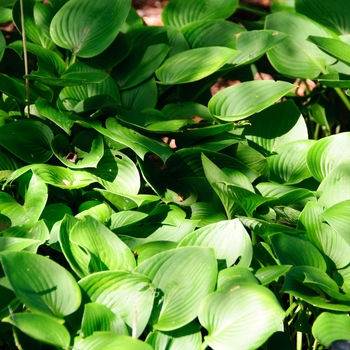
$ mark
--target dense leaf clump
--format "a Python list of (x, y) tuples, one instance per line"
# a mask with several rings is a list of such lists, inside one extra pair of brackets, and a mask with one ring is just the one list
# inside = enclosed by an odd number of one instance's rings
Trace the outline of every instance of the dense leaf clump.
[(349, 129), (350, 103), (347, 95), (350, 84), (350, 11), (346, 0), (318, 0), (272, 1), (271, 13), (251, 8), (255, 21), (242, 19), (238, 0), (170, 0), (162, 14), (163, 26), (147, 27), (127, 0), (18, 0), (0, 1), (0, 23), (13, 21), (16, 31), (0, 33), (0, 182), (0, 348), (41, 349), (215, 350), (336, 349), (350, 339), (349, 313), (350, 309), (350, 136)]

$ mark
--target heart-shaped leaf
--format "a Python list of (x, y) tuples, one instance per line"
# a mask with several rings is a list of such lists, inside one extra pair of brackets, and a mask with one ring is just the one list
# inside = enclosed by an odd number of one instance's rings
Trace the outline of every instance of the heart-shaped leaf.
[(306, 159), (308, 167), (313, 176), (320, 182), (340, 164), (344, 160), (350, 157), (350, 133), (346, 132), (323, 138), (317, 141), (308, 151)]
[(265, 29), (277, 30), (290, 35), (290, 37), (267, 52), (267, 56), (274, 68), (279, 72), (288, 77), (295, 78), (316, 78), (321, 72), (326, 73), (325, 67), (335, 62), (335, 59), (324, 53), (315, 45), (306, 40), (309, 35), (320, 36), (330, 38), (336, 38), (336, 35), (331, 31), (301, 14), (285, 12), (281, 12), (268, 15), (265, 22)]
[[(134, 256), (130, 249), (112, 232), (106, 227), (89, 216), (87, 216), (84, 221), (79, 222), (71, 229), (70, 236), (72, 242), (80, 246), (84, 251), (87, 256), (84, 262), (88, 264), (88, 266), (82, 267), (82, 270), (87, 270), (91, 273), (106, 270), (132, 270), (136, 265)], [(80, 254), (77, 260), (78, 265), (80, 261)]]
[(315, 141), (311, 140), (300, 140), (288, 143), (276, 148), (271, 156), (267, 158), (270, 171), (270, 180), (286, 184), (293, 184), (298, 183), (307, 178), (311, 177), (311, 173), (307, 167), (306, 154)]
[(227, 268), (233, 264), (239, 259), (238, 266), (249, 267), (252, 259), (252, 249), (250, 237), (245, 229), (238, 219), (227, 221), (221, 221), (201, 228), (186, 236), (179, 244), (179, 246), (204, 246), (213, 248), (217, 259), (222, 259), (226, 260)]
[(45, 257), (31, 253), (22, 251), (18, 252), (14, 251), (1, 252), (2, 266), (14, 292), (20, 301), (33, 311), (62, 318), (74, 312), (79, 307), (81, 300), (81, 293), (78, 285), (74, 278), (65, 268), (53, 261)]
[(130, 329), (136, 326), (135, 331), (138, 337), (144, 331), (150, 316), (152, 310), (155, 293), (155, 287), (147, 277), (140, 274), (135, 274), (130, 272), (120, 271), (105, 271), (92, 274), (78, 281), (80, 286), (93, 302), (101, 304), (118, 316), (127, 324)]
[[(322, 344), (328, 348), (334, 341), (350, 339), (350, 331), (349, 333), (350, 325), (350, 320), (348, 316), (344, 314), (335, 314), (327, 312), (323, 312), (322, 314), (318, 316), (313, 325), (312, 329), (312, 333), (317, 340)], [(346, 350), (346, 347), (342, 349)], [(336, 350), (336, 348), (333, 349)]]
[[(199, 322), (208, 330), (208, 334), (205, 338), (206, 342), (214, 349), (228, 349), (232, 350), (245, 349), (257, 349), (261, 345), (275, 332), (279, 329), (285, 316), (284, 311), (277, 300), (273, 293), (265, 287), (253, 284), (232, 287), (229, 291), (218, 291), (207, 296), (203, 301), (200, 307), (199, 314)], [(254, 332), (250, 331), (254, 328)]]
[(216, 283), (217, 265), (214, 253), (211, 249), (204, 247), (183, 247), (170, 250), (155, 255), (136, 267), (135, 272), (146, 275), (151, 279), (153, 284), (159, 289), (162, 296), (161, 303), (157, 305), (153, 319), (153, 328), (166, 331), (173, 330), (182, 327), (195, 318), (198, 314), (198, 308), (204, 297), (213, 291)]
[(130, 7), (131, 0), (119, 0), (115, 1), (103, 0), (96, 2), (87, 2), (84, 0), (71, 0), (64, 5), (57, 13), (52, 20), (50, 28), (50, 34), (53, 41), (59, 46), (70, 50), (79, 57), (93, 57), (105, 50), (114, 40), (127, 17)]

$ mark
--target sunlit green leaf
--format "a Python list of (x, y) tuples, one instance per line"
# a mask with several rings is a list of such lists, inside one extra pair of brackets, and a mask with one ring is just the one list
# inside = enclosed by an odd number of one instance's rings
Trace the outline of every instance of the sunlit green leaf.
[(285, 12), (271, 14), (266, 17), (265, 26), (266, 29), (276, 30), (290, 35), (290, 37), (275, 47), (268, 51), (267, 55), (274, 68), (279, 72), (288, 77), (295, 78), (315, 78), (321, 73), (325, 73), (327, 65), (334, 63), (335, 59), (325, 54), (315, 45), (306, 40), (309, 35), (320, 36), (330, 38), (336, 38), (335, 34), (326, 28), (306, 17), (300, 14)]
[[(153, 305), (153, 300), (155, 296), (155, 287), (147, 277), (140, 274), (135, 274), (130, 272), (120, 271), (105, 271), (92, 274), (80, 280), (79, 285), (93, 302), (101, 304), (118, 316), (127, 324), (130, 329), (136, 326), (135, 332), (139, 336), (144, 330), (149, 319)], [(137, 316), (135, 321), (135, 313)]]
[(350, 325), (350, 320), (348, 315), (342, 314), (335, 314), (327, 312), (323, 312), (322, 314), (318, 316), (312, 327), (312, 332), (315, 337), (319, 342), (325, 346), (329, 347), (333, 341), (350, 339), (350, 331), (349, 333)]
[(214, 95), (209, 102), (208, 106), (211, 113), (219, 119), (229, 121), (239, 121), (255, 113), (259, 112), (275, 103), (276, 101), (295, 88), (295, 86), (287, 82), (281, 81), (260, 80), (241, 83), (227, 88)]
[(273, 293), (265, 287), (253, 284), (238, 286), (227, 291), (218, 291), (207, 296), (203, 301), (200, 307), (199, 314), (200, 323), (208, 330), (208, 335), (204, 337), (206, 341), (213, 349), (256, 349), (261, 345), (275, 332), (279, 329), (284, 318), (285, 314), (279, 303)]
[(186, 83), (196, 81), (208, 76), (216, 71), (220, 68), (231, 58), (238, 52), (234, 50), (224, 47), (217, 46), (215, 47), (206, 47), (189, 50), (179, 53), (167, 59), (156, 71), (156, 75), (162, 84), (175, 84)]
[(162, 294), (162, 300), (156, 308), (153, 323), (153, 328), (166, 331), (173, 330), (183, 326), (194, 319), (198, 314), (198, 307), (204, 297), (213, 291), (216, 282), (217, 266), (216, 260), (212, 250), (204, 247), (183, 247), (166, 251), (158, 254), (147, 260), (137, 267), (134, 271), (145, 275), (149, 277)]
[(133, 350), (150, 350), (154, 349), (149, 345), (137, 339), (134, 339), (129, 336), (121, 335), (109, 332), (95, 332), (94, 334), (86, 338), (82, 339), (77, 339), (72, 350), (94, 350), (98, 348), (101, 349), (126, 350), (124, 349)]
[(236, 219), (229, 221), (223, 221), (203, 227), (186, 236), (180, 243), (179, 246), (204, 246), (213, 248), (217, 259), (222, 259), (226, 260), (227, 268), (233, 264), (236, 263), (237, 259), (240, 259), (237, 265), (240, 266), (249, 267), (251, 262), (252, 254), (252, 248), (250, 238), (243, 226), (238, 219)]
[(23, 251), (19, 252), (11, 251), (1, 253), (2, 266), (9, 281), (18, 299), (30, 309), (37, 312), (61, 318), (70, 314), (76, 310), (79, 306), (81, 301), (81, 293), (78, 284), (70, 273), (62, 266), (46, 257)]
[(10, 316), (3, 319), (3, 322), (7, 322), (20, 329), (24, 333), (31, 337), (44, 343), (52, 345), (63, 348), (67, 348), (70, 343), (70, 335), (67, 329), (62, 324), (52, 317), (45, 315), (30, 313), (15, 313)]

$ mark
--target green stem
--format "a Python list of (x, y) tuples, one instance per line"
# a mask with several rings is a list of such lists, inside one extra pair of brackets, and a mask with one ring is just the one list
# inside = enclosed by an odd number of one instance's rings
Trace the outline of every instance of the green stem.
[[(29, 73), (28, 68), (28, 66), (27, 47), (26, 42), (26, 36), (24, 19), (24, 15), (23, 0), (20, 0), (21, 23), (22, 37), (23, 46), (23, 50), (24, 68), (26, 77)], [(27, 117), (30, 118), (30, 95), (29, 80), (26, 78), (25, 80), (26, 90), (27, 110)]]
[(286, 316), (289, 316), (292, 312), (298, 305), (298, 303), (294, 302), (293, 302), (286, 311)]
[(350, 101), (344, 92), (341, 88), (336, 88), (334, 89), (345, 105), (350, 112)]
[(253, 231), (251, 231), (251, 235), (252, 243), (253, 246), (257, 244), (258, 242), (258, 238), (257, 234)]
[(302, 350), (302, 332), (297, 332), (297, 336), (296, 339), (297, 343), (296, 346), (296, 350)]

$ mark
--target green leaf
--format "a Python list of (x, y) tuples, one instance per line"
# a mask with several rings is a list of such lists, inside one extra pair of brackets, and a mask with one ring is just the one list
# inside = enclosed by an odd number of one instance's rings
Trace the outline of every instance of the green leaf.
[(350, 300), (349, 296), (339, 293), (337, 283), (323, 271), (314, 267), (308, 266), (299, 266), (297, 267), (292, 267), (287, 273), (282, 289), (283, 293), (288, 293), (313, 305), (327, 310), (342, 311), (350, 311)]
[[(44, 35), (44, 28), (38, 24), (35, 14), (35, 8), (39, 5), (36, 1), (32, 0), (27, 0), (23, 5), (23, 13), (24, 23), (26, 35), (31, 41), (46, 48), (51, 48), (55, 46), (50, 37)], [(21, 8), (20, 1), (16, 1), (13, 7), (12, 16), (13, 14), (13, 20), (17, 28), (20, 33), (22, 32), (22, 25)]]
[(296, 87), (292, 84), (281, 81), (259, 80), (261, 81), (254, 81), (244, 82), (227, 88), (214, 95), (210, 100), (208, 105), (210, 112), (220, 120), (233, 121), (239, 121), (255, 113), (259, 112), (275, 103), (275, 102)]
[(273, 281), (277, 281), (280, 276), (285, 275), (285, 273), (293, 266), (289, 265), (273, 265), (271, 266), (262, 267), (256, 271), (255, 276), (260, 282), (263, 285), (267, 285)]
[[(68, 110), (82, 109), (82, 111), (89, 110), (83, 106), (85, 101), (93, 97), (97, 97), (101, 95), (108, 95), (114, 104), (119, 104), (120, 100), (119, 91), (113, 79), (104, 71), (101, 68), (86, 64), (82, 62), (77, 62), (68, 69), (63, 77), (72, 77), (84, 75), (86, 79), (90, 76), (98, 78), (98, 82), (85, 83), (84, 85), (68, 86), (62, 89), (59, 95), (60, 103)], [(97, 104), (96, 109), (101, 108)]]
[(154, 78), (151, 78), (132, 88), (121, 91), (121, 100), (123, 107), (124, 107), (130, 110), (141, 111), (148, 108), (154, 108), (156, 105), (158, 97), (158, 88)]
[[(5, 74), (0, 74), (0, 91), (13, 98), (18, 101), (23, 103), (27, 101), (27, 95), (26, 88), (25, 84), (21, 81), (12, 78)], [(38, 98), (38, 93), (37, 93), (31, 89), (30, 92), (30, 102), (35, 102)]]
[(318, 316), (313, 325), (312, 329), (312, 333), (315, 338), (322, 344), (328, 348), (334, 341), (350, 339), (350, 320), (348, 315), (342, 314), (335, 314), (327, 312), (324, 312)]
[(205, 341), (214, 349), (256, 349), (261, 345), (275, 332), (279, 329), (285, 316), (284, 312), (273, 293), (265, 287), (252, 284), (239, 286), (227, 291), (218, 291), (207, 296), (203, 301), (200, 307), (199, 314), (199, 321), (208, 331)]
[[(135, 274), (130, 272), (120, 271), (105, 271), (92, 274), (80, 280), (79, 285), (92, 301), (103, 305), (123, 320), (131, 330), (136, 325), (136, 332), (137, 336), (141, 335), (145, 328), (149, 319), (152, 310), (155, 293), (155, 287), (147, 277), (140, 274)], [(135, 312), (137, 316), (135, 324)]]
[(305, 266), (312, 266), (318, 268), (323, 271), (327, 271), (327, 265), (323, 257), (316, 247), (309, 242), (305, 240), (300, 237), (294, 236), (290, 236), (282, 233), (278, 234), (271, 235), (270, 238), (275, 252), (279, 260), (282, 265)]
[(104, 144), (102, 135), (98, 134), (93, 130), (89, 129), (85, 129), (78, 134), (76, 136), (71, 142), (63, 135), (56, 135), (51, 144), (53, 152), (62, 163), (68, 167), (77, 169), (82, 168), (96, 168), (100, 160), (102, 159), (104, 150)]
[(165, 61), (156, 71), (156, 76), (162, 84), (178, 84), (196, 81), (206, 77), (220, 69), (225, 63), (237, 53), (235, 50), (224, 47), (214, 46), (216, 47), (207, 47), (191, 49), (177, 54), (165, 60)]
[(158, 254), (147, 260), (136, 268), (134, 271), (148, 276), (152, 282), (162, 293), (162, 300), (156, 307), (153, 323), (153, 329), (168, 331), (179, 328), (191, 321), (198, 315), (198, 308), (204, 297), (213, 291), (216, 283), (217, 267), (216, 259), (212, 250), (208, 248), (200, 247), (183, 247), (166, 251)]
[(67, 168), (63, 168), (63, 167), (44, 164), (39, 164), (37, 165), (33, 165), (32, 168), (33, 173), (39, 177), (43, 181), (48, 184), (61, 188), (66, 189), (74, 189), (88, 186), (90, 184), (98, 181), (94, 176), (89, 173), (85, 171), (73, 171)]
[(238, 218), (233, 220), (228, 220), (208, 225), (199, 229), (188, 235), (179, 243), (179, 246), (203, 246), (213, 248), (217, 259), (221, 259), (226, 260), (227, 267), (232, 266), (239, 258), (238, 266), (249, 267), (252, 259), (252, 249), (250, 237)]
[(133, 350), (154, 350), (151, 346), (137, 339), (134, 339), (128, 336), (116, 334), (109, 332), (95, 332), (94, 334), (86, 338), (82, 339), (77, 339), (72, 350), (89, 350), (102, 349), (109, 350), (107, 349), (120, 350), (126, 350), (124, 349)]
[(234, 266), (235, 267), (226, 268), (220, 271), (218, 278), (217, 291), (222, 291), (227, 292), (234, 288), (234, 290), (237, 286), (241, 286), (245, 284), (259, 284), (259, 281), (255, 277), (253, 273), (246, 267)]
[(292, 228), (291, 227), (269, 222), (264, 220), (246, 217), (240, 216), (238, 216), (238, 217), (244, 226), (253, 231), (257, 234), (263, 237), (267, 237), (272, 234), (275, 233), (281, 232), (291, 234), (301, 234), (304, 232), (303, 231)]
[[(282, 102), (268, 108), (260, 113), (253, 116), (250, 120), (251, 126), (245, 126), (243, 133), (248, 140), (250, 140), (249, 145), (254, 148), (263, 153), (272, 153), (278, 147), (293, 141), (308, 139), (308, 131), (304, 119), (301, 115), (299, 110), (296, 106), (293, 101), (290, 100)], [(272, 124), (275, 127), (271, 127)]]
[(128, 330), (125, 324), (122, 319), (108, 308), (102, 304), (92, 302), (84, 305), (84, 311), (81, 328), (81, 336), (86, 337), (91, 336), (94, 332), (105, 331), (110, 331), (113, 333), (128, 335)]
[(200, 350), (202, 347), (202, 337), (200, 331), (199, 326), (197, 322), (192, 322), (185, 326), (176, 330), (168, 332), (162, 332), (155, 330), (149, 333), (146, 339), (146, 343), (152, 345), (154, 350), (184, 350), (182, 349)]
[(239, 33), (244, 32), (243, 28), (237, 24), (229, 21), (217, 19), (205, 19), (190, 23), (182, 27), (181, 31), (189, 43), (192, 48), (206, 47), (213, 46), (222, 46), (234, 49), (236, 49), (236, 35)]
[(45, 221), (45, 222), (50, 231), (51, 229), (55, 223), (63, 219), (66, 214), (69, 215), (73, 215), (71, 208), (67, 205), (62, 203), (51, 203), (53, 204), (46, 205), (42, 213), (41, 214), (40, 219)]
[(22, 205), (18, 203), (14, 197), (10, 195), (5, 192), (0, 192), (0, 213), (6, 216), (10, 219), (13, 226), (26, 224), (30, 225), (36, 223), (45, 207), (48, 197), (48, 193), (47, 186), (34, 174), (28, 184), (28, 187), (25, 193), (24, 198), (24, 204)]
[(301, 13), (321, 24), (338, 32), (338, 33), (347, 34), (350, 32), (350, 22), (346, 12), (344, 10), (348, 4), (346, 0), (333, 0), (331, 8), (326, 1), (310, 0), (295, 0), (295, 10), (299, 13)]
[(326, 210), (321, 214), (323, 219), (336, 231), (337, 231), (347, 243), (350, 247), (350, 236), (348, 230), (349, 225), (350, 227), (350, 219), (349, 215), (350, 209), (350, 200), (346, 200), (335, 204)]
[(70, 343), (70, 335), (68, 331), (65, 326), (64, 326), (54, 318), (43, 314), (23, 313), (15, 313), (7, 317), (2, 320), (3, 322), (7, 322), (11, 324), (19, 329), (24, 333), (33, 338), (41, 342), (62, 348), (68, 348)]
[(318, 189), (322, 194), (319, 199), (319, 203), (324, 205), (327, 209), (328, 208), (340, 202), (350, 199), (350, 175), (347, 170), (350, 165), (350, 159), (345, 159), (323, 180)]
[(187, 1), (183, 0), (173, 0), (163, 9), (162, 16), (162, 20), (164, 24), (180, 27), (192, 22), (204, 19), (224, 19), (233, 14), (238, 4), (238, 0), (221, 1), (213, 0), (206, 1), (204, 0), (191, 0)]
[(127, 195), (136, 196), (139, 192), (141, 184), (140, 183), (140, 175), (134, 162), (125, 154), (121, 152), (106, 148), (103, 157), (99, 162), (96, 169), (92, 169), (92, 173), (100, 178), (97, 180), (109, 191), (121, 195)]
[[(28, 51), (32, 53), (38, 57), (38, 61), (37, 63), (38, 67), (38, 71), (32, 71), (30, 75), (25, 76), (29, 79), (35, 80), (41, 82), (45, 84), (63, 86), (70, 82), (64, 81), (60, 78), (66, 70), (66, 66), (64, 62), (60, 56), (54, 52), (39, 45), (28, 42), (26, 46)], [(23, 53), (23, 45), (22, 41), (16, 41), (7, 46), (16, 51), (20, 57)]]
[(13, 238), (17, 237), (18, 238), (23, 238), (33, 240), (39, 243), (34, 244), (25, 250), (33, 252), (36, 252), (37, 247), (45, 242), (49, 239), (49, 232), (47, 227), (43, 220), (39, 220), (33, 224), (26, 224), (17, 226), (13, 226), (2, 232), (3, 237)]
[(127, 17), (130, 7), (130, 0), (121, 0), (115, 1), (103, 0), (96, 2), (87, 2), (83, 0), (71, 0), (64, 5), (57, 13), (52, 20), (50, 27), (50, 33), (52, 40), (59, 46), (71, 50), (73, 54), (79, 57), (92, 57), (98, 55), (108, 47), (114, 40)]
[(350, 65), (350, 45), (338, 39), (320, 37), (316, 36), (308, 36), (307, 40), (315, 44), (324, 52), (346, 64)]
[(337, 134), (326, 137), (319, 140), (309, 149), (306, 159), (308, 167), (313, 176), (320, 182), (326, 178), (343, 160), (349, 158), (350, 154), (350, 132), (345, 132), (343, 133)]
[(157, 68), (161, 65), (167, 55), (169, 50), (169, 46), (165, 44), (155, 44), (138, 50), (133, 52), (122, 62), (117, 66), (113, 72), (113, 78), (120, 88), (127, 89), (136, 86), (152, 76)]
[[(94, 219), (88, 216), (86, 216), (84, 221), (78, 222), (72, 229), (70, 233), (70, 237), (73, 243), (81, 247), (87, 256), (84, 263), (88, 263), (88, 266), (82, 266), (81, 270), (87, 270), (91, 273), (106, 270), (132, 270), (136, 265), (134, 256), (130, 249), (112, 232), (106, 227)], [(77, 263), (80, 264), (80, 253), (77, 258), (75, 257)]]
[(12, 237), (0, 237), (0, 252), (5, 251), (20, 251), (25, 249), (33, 245), (37, 245), (40, 241), (31, 239)]
[(315, 45), (307, 41), (307, 37), (311, 35), (332, 38), (336, 38), (335, 34), (326, 28), (306, 17), (300, 14), (283, 12), (267, 15), (265, 23), (265, 29), (278, 30), (291, 36), (275, 47), (268, 51), (267, 55), (273, 67), (280, 73), (287, 77), (294, 78), (308, 78), (312, 79), (318, 76), (321, 72), (326, 73), (326, 67), (334, 63), (335, 59), (325, 54)]
[(19, 300), (34, 312), (37, 312), (52, 316), (62, 318), (74, 312), (79, 307), (81, 300), (81, 293), (78, 284), (70, 273), (60, 265), (53, 261), (45, 257), (24, 251), (18, 252), (7, 251), (1, 253), (2, 266), (14, 292)]
[(298, 140), (293, 142), (288, 143), (276, 148), (271, 156), (267, 158), (270, 171), (270, 180), (289, 185), (298, 183), (312, 176), (311, 173), (307, 166), (306, 155), (309, 149), (316, 142), (313, 140)]
[(338, 283), (346, 293), (350, 293), (350, 269), (349, 265), (350, 247), (342, 237), (334, 229), (324, 222), (322, 215), (324, 209), (322, 205), (312, 202), (308, 202), (306, 205), (299, 218), (298, 228), (302, 228), (306, 231), (305, 238), (311, 242), (315, 246), (334, 263), (336, 269), (333, 274)]
[[(108, 132), (106, 136), (111, 138), (116, 141), (126, 145), (136, 152), (142, 159), (147, 152), (151, 152), (157, 155), (165, 162), (173, 153), (173, 151), (166, 143), (151, 139), (131, 129), (127, 128), (123, 126), (114, 118), (109, 118), (106, 122), (106, 127)], [(143, 154), (140, 156), (138, 152), (140, 148)], [(100, 128), (95, 130), (100, 131)]]
[(44, 163), (50, 159), (52, 155), (50, 144), (53, 138), (53, 134), (50, 128), (40, 121), (28, 120), (18, 120), (20, 121), (13, 122), (0, 127), (0, 145), (4, 147), (19, 158), (28, 163)]
[(289, 37), (288, 35), (277, 31), (271, 30), (251, 30), (253, 31), (242, 32), (237, 35), (237, 44), (235, 48), (240, 52), (231, 59), (228, 64), (236, 66), (246, 65), (253, 62), (257, 60), (261, 57), (272, 48), (285, 40)]
[(35, 102), (35, 106), (40, 114), (41, 115), (45, 117), (54, 123), (62, 129), (69, 135), (70, 135), (72, 126), (74, 125), (74, 121), (67, 115), (53, 107), (47, 100), (39, 99)]
[[(10, 8), (2, 7), (0, 9), (0, 23), (3, 24), (12, 21), (12, 12)], [(4, 45), (5, 46), (6, 46), (5, 42)], [(12, 1), (14, 2), (16, 0)]]

